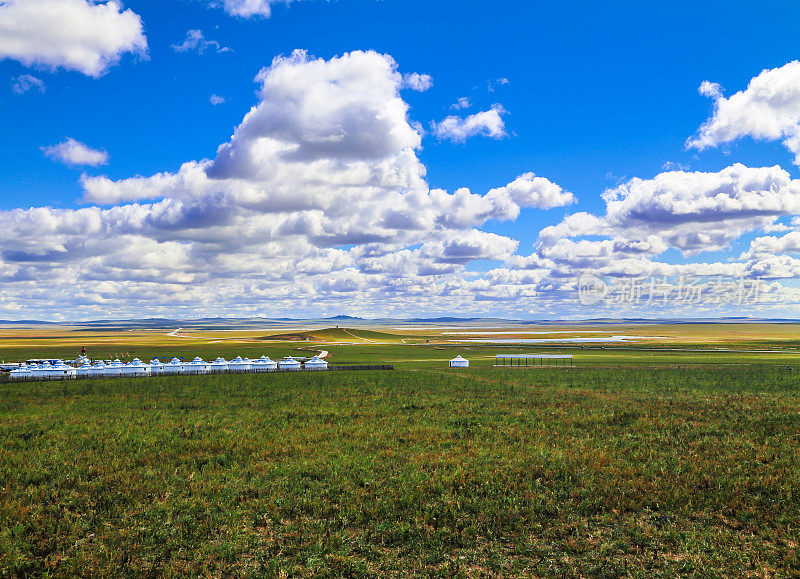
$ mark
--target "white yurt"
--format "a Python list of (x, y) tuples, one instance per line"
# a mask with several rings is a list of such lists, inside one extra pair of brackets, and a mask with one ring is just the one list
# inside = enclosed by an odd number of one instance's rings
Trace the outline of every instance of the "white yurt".
[(31, 377), (35, 379), (42, 379), (46, 377), (49, 372), (50, 364), (49, 362), (45, 362), (41, 364), (34, 364), (30, 366)]
[(150, 366), (144, 363), (138, 358), (134, 358), (130, 363), (126, 364), (123, 368), (123, 374), (131, 376), (143, 376), (150, 375), (152, 370)]
[(163, 365), (163, 373), (183, 373), (185, 369), (185, 364), (178, 359), (174, 357), (168, 362)]
[(105, 374), (109, 376), (119, 376), (123, 375), (124, 371), (125, 364), (118, 359), (116, 359), (107, 366)]
[(242, 359), (239, 355), (238, 357), (228, 362), (229, 371), (234, 372), (249, 371), (251, 368), (251, 361), (247, 358)]
[(210, 372), (225, 372), (229, 370), (229, 365), (227, 361), (222, 357), (218, 357), (213, 361), (209, 364), (210, 368)]
[(191, 362), (185, 364), (185, 372), (193, 374), (204, 374), (210, 372), (210, 364), (206, 362), (199, 357), (195, 357)]
[(457, 355), (454, 359), (450, 360), (449, 365), (452, 368), (465, 368), (469, 367), (469, 360), (466, 359), (459, 355)]
[(49, 379), (72, 379), (76, 377), (76, 369), (73, 367), (68, 365), (61, 361), (59, 361), (55, 364), (50, 366), (47, 372), (46, 377)]
[(83, 360), (83, 364), (76, 369), (76, 377), (86, 377), (92, 375), (92, 365), (89, 360), (84, 358)]
[(150, 374), (157, 374), (163, 372), (164, 365), (156, 356), (149, 362), (150, 370)]
[(88, 376), (93, 377), (101, 377), (106, 375), (106, 366), (103, 362), (98, 360), (92, 365), (91, 369), (88, 373)]
[(22, 363), (18, 368), (12, 369), (10, 372), (10, 379), (31, 379), (32, 375), (30, 367)]
[(312, 371), (317, 370), (328, 370), (328, 363), (324, 360), (316, 356), (314, 356), (305, 362), (304, 366), (306, 370)]
[(286, 371), (298, 371), (302, 369), (301, 363), (290, 356), (288, 356), (282, 360), (278, 361), (278, 369)]
[(251, 365), (251, 369), (256, 372), (269, 372), (277, 370), (277, 363), (273, 361), (268, 357), (262, 355), (262, 357), (256, 360), (252, 361)]

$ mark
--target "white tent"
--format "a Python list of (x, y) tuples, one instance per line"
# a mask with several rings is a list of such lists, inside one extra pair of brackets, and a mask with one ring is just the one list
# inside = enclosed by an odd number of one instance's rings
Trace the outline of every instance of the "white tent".
[(310, 371), (319, 370), (328, 370), (328, 363), (324, 360), (316, 356), (315, 356), (310, 359), (306, 361), (304, 365), (305, 369)]
[(112, 363), (107, 366), (105, 374), (111, 376), (121, 376), (124, 372), (124, 364), (119, 359), (115, 359)]
[(51, 365), (47, 371), (45, 377), (49, 379), (72, 379), (76, 377), (76, 368), (67, 365), (59, 360), (55, 365)]
[(256, 360), (252, 361), (251, 365), (251, 369), (256, 372), (266, 372), (275, 371), (277, 368), (277, 363), (273, 361), (268, 357), (262, 355), (262, 357)]
[(278, 369), (283, 370), (296, 371), (301, 370), (301, 363), (288, 355), (286, 358), (278, 362)]
[(229, 370), (229, 364), (223, 357), (219, 357), (210, 363), (210, 372), (224, 372)]
[(138, 358), (134, 358), (131, 362), (127, 364), (122, 368), (122, 372), (124, 375), (137, 376), (141, 376), (150, 375), (152, 371), (151, 367), (149, 365), (145, 364)]
[(229, 361), (228, 364), (229, 370), (232, 372), (236, 372), (247, 371), (251, 369), (251, 361), (247, 358), (242, 359), (239, 355), (237, 358)]
[(469, 360), (466, 359), (459, 355), (454, 358), (454, 359), (450, 360), (449, 365), (452, 368), (464, 368), (469, 367)]
[(30, 367), (22, 363), (18, 368), (12, 369), (10, 372), (10, 379), (31, 379), (32, 375)]
[(183, 373), (185, 367), (183, 362), (175, 357), (163, 366), (163, 373)]
[(96, 361), (92, 366), (91, 370), (88, 373), (89, 376), (94, 377), (100, 377), (106, 375), (106, 365), (101, 361)]
[(203, 360), (199, 357), (195, 357), (191, 362), (184, 364), (186, 373), (195, 374), (202, 374), (209, 373), (211, 369), (211, 365)]
[(34, 364), (30, 367), (31, 377), (35, 379), (44, 379), (49, 372), (50, 364), (49, 362), (45, 362), (41, 364)]
[(151, 374), (156, 374), (163, 373), (164, 364), (155, 356), (149, 363), (150, 369)]
[(86, 377), (92, 375), (92, 367), (91, 363), (88, 359), (84, 359), (83, 364), (76, 369), (76, 376), (82, 377)]

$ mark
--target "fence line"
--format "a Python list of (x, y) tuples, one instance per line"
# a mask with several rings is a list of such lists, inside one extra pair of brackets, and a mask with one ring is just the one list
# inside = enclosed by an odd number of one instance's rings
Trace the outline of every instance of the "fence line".
[(168, 372), (117, 374), (113, 375), (91, 375), (36, 377), (12, 378), (6, 373), (0, 375), (0, 383), (48, 382), (53, 381), (122, 378), (136, 378), (166, 376), (193, 376), (235, 374), (254, 374), (287, 373), (296, 372), (309, 373), (331, 371), (387, 370), (394, 370), (393, 365), (330, 365), (325, 369), (307, 369), (303, 368), (264, 370), (227, 370), (203, 372)]

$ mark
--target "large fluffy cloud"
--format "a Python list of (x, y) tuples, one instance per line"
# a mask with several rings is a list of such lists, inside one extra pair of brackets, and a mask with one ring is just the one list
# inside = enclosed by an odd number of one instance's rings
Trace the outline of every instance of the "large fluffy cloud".
[(706, 81), (700, 86), (700, 92), (714, 100), (714, 113), (700, 128), (697, 134), (686, 142), (688, 146), (702, 150), (746, 136), (758, 139), (772, 140), (783, 139), (785, 144), (796, 156), (796, 163), (800, 165), (800, 62), (794, 61), (778, 68), (765, 70), (751, 80), (746, 89), (724, 98), (720, 85)]
[[(358, 313), (385, 307), (389, 297), (404, 311), (445, 310), (481, 285), (465, 278), (464, 267), (477, 260), (510, 260), (519, 245), (515, 239), (480, 229), (487, 221), (515, 220), (524, 208), (546, 209), (573, 203), (573, 195), (543, 177), (526, 172), (507, 184), (481, 194), (462, 188), (452, 193), (427, 187), (424, 167), (416, 155), (422, 143), (399, 92), (406, 85), (391, 56), (361, 50), (323, 61), (300, 51), (277, 58), (257, 75), (259, 99), (212, 159), (188, 161), (177, 171), (119, 180), (83, 175), (84, 201), (95, 205), (76, 210), (44, 208), (0, 212), (0, 274), (6, 277), (6, 308), (42, 308), (46, 297), (34, 289), (36, 284), (51, 283), (59, 288), (51, 300), (91, 308), (101, 303), (117, 312), (146, 303), (161, 314), (167, 304), (215, 314), (234, 305), (243, 313), (271, 311), (290, 297), (297, 307), (346, 309)], [(531, 279), (529, 273), (514, 279)]]
[(665, 238), (671, 246), (682, 251), (706, 251), (719, 249), (746, 232), (765, 227), (781, 216), (800, 212), (800, 183), (779, 167), (750, 168), (740, 164), (735, 164), (718, 172), (695, 172), (673, 171), (662, 173), (649, 180), (635, 178), (602, 194), (607, 206), (606, 223), (617, 230), (642, 234), (657, 233)]
[[(430, 189), (419, 156), (422, 140), (400, 91), (407, 86), (391, 56), (360, 50), (324, 61), (299, 50), (275, 60), (256, 75), (259, 99), (212, 158), (186, 161), (177, 171), (117, 180), (104, 176), (82, 176), (85, 207), (76, 210), (43, 207), (0, 212), (0, 311), (52, 312), (63, 308), (72, 317), (94, 316), (100, 307), (110, 315), (241, 315), (285, 312), (289, 302), (295, 315), (348, 312), (361, 315), (414, 314), (440, 312), (589, 315), (586, 310), (575, 310), (577, 281), (584, 274), (622, 281), (659, 275), (669, 287), (696, 292), (695, 281), (720, 276), (778, 280), (800, 276), (796, 222), (787, 218), (800, 212), (800, 183), (779, 167), (752, 168), (737, 163), (717, 172), (666, 171), (648, 179), (633, 178), (604, 192), (605, 211), (568, 213), (559, 223), (541, 229), (532, 251), (501, 232), (499, 222), (517, 220), (523, 211), (567, 207), (576, 201), (572, 193), (530, 171), (487, 191)], [(738, 259), (676, 262), (676, 253), (701, 254), (726, 248), (742, 234), (763, 232)], [(800, 295), (773, 281), (767, 287), (771, 301), (797, 300)], [(720, 287), (707, 282), (707, 291), (721, 293)], [(499, 266), (485, 272), (487, 262)]]
[(39, 65), (53, 69), (60, 68), (75, 70), (94, 77), (104, 74), (110, 66), (118, 62), (122, 55), (129, 52), (142, 57), (147, 56), (147, 44), (140, 17), (114, 0), (97, 3), (87, 0), (4, 0), (0, 5), (0, 58), (16, 59), (26, 65)]

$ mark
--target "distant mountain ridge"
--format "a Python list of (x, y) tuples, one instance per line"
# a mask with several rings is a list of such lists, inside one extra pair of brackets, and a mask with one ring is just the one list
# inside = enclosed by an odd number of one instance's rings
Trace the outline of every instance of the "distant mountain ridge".
[(627, 325), (684, 324), (709, 323), (800, 323), (799, 319), (785, 318), (759, 318), (737, 317), (703, 318), (590, 318), (578, 320), (560, 319), (525, 320), (494, 317), (461, 317), (453, 316), (394, 318), (363, 318), (341, 314), (336, 316), (319, 318), (259, 317), (211, 317), (190, 319), (168, 318), (101, 319), (77, 321), (20, 320), (0, 320), (0, 326), (68, 326), (89, 329), (151, 329), (200, 328), (204, 329), (259, 328), (270, 326), (282, 327), (288, 323), (297, 324), (323, 325), (338, 321), (369, 325), (387, 325), (392, 324), (411, 327), (422, 324), (465, 324), (478, 327), (490, 325)]

